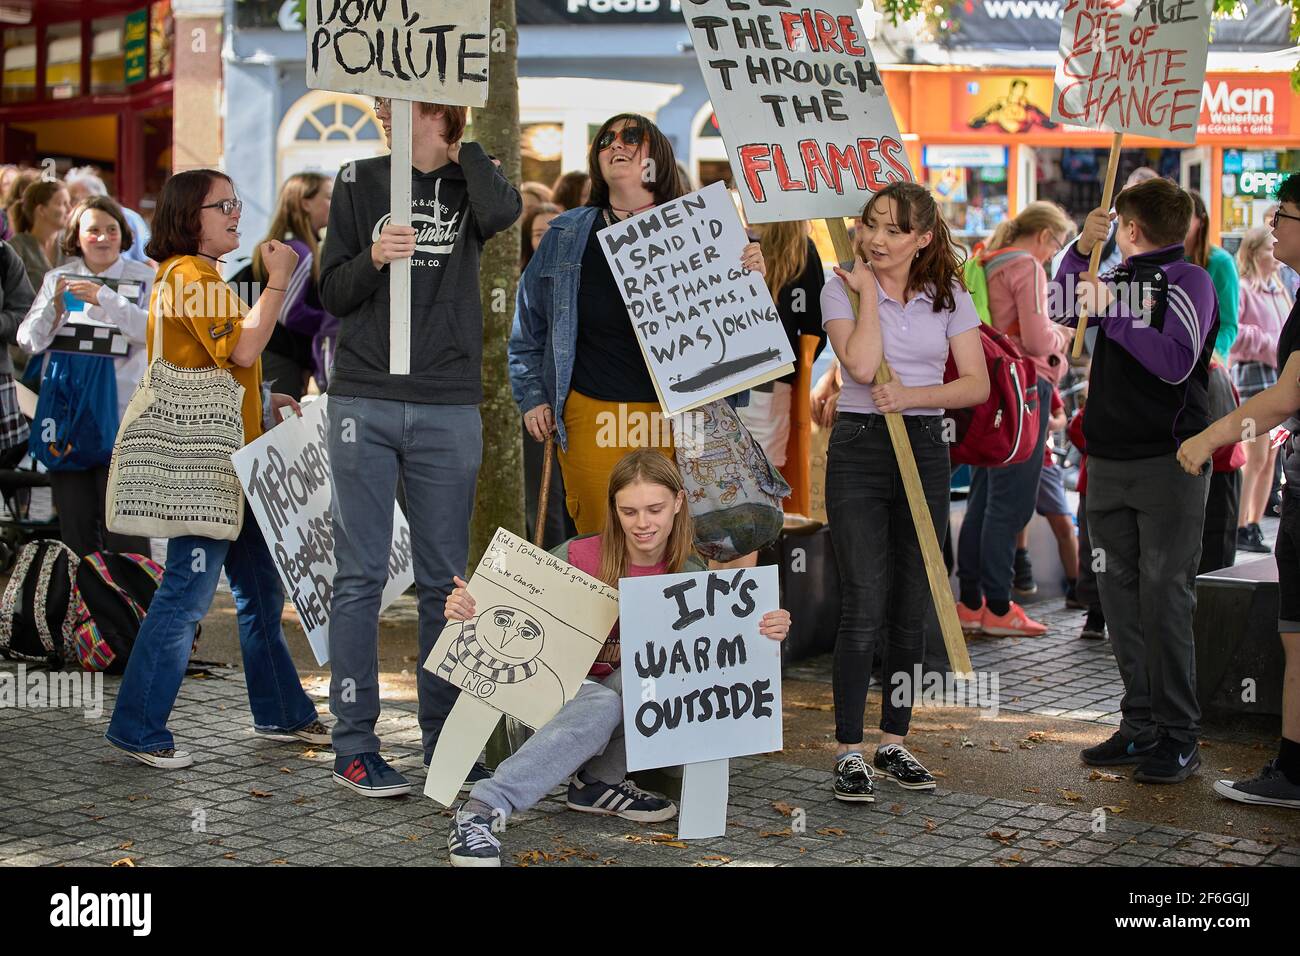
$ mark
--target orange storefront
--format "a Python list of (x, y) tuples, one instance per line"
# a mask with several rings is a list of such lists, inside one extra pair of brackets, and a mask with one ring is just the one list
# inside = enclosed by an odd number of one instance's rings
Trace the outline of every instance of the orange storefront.
[[(1111, 136), (1107, 133), (1054, 124), (1050, 120), (1053, 78), (1051, 70), (952, 69), (940, 67), (892, 67), (884, 70), (886, 84), (917, 178), (934, 188), (957, 235), (969, 245), (1034, 198), (1057, 200), (1079, 221), (1099, 200)], [(1210, 208), (1214, 241), (1229, 240), (1261, 221), (1272, 191), (1283, 174), (1300, 170), (1300, 117), (1293, 116), (1296, 101), (1286, 73), (1249, 72), (1207, 74), (1196, 141), (1192, 146), (1126, 136), (1119, 174), (1120, 183), (1133, 168), (1145, 164), (1201, 192)]]

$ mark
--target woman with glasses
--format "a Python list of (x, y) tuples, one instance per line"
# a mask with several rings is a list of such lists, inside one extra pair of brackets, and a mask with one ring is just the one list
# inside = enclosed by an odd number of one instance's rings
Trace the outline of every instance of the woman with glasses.
[(961, 589), (957, 610), (964, 632), (1005, 636), (1031, 637), (1045, 634), (1047, 627), (1031, 619), (1011, 597), (1017, 557), (1025, 579), (1029, 578), (1026, 552), (1017, 553), (1016, 538), (1034, 514), (1044, 457), (1051, 395), (1067, 364), (1063, 355), (1070, 341), (1070, 331), (1049, 320), (1045, 264), (1061, 249), (1074, 227), (1060, 206), (1041, 201), (1028, 204), (1015, 218), (999, 225), (981, 258), (988, 286), (989, 311), (992, 327), (1007, 334), (1033, 362), (1039, 374), (1035, 399), (1039, 409), (1039, 427), (1032, 454), (1020, 463), (997, 468), (973, 468), (970, 496), (958, 541), (958, 573)]
[[(613, 466), (632, 448), (651, 446), (671, 457), (673, 452), (652, 380), (618, 287), (597, 239), (599, 231), (687, 193), (669, 140), (647, 117), (621, 113), (603, 123), (589, 150), (590, 197), (587, 204), (554, 218), (522, 278), (510, 346), (511, 385), (531, 437), (540, 442), (556, 434), (568, 508), (579, 534), (600, 533), (604, 527), (606, 490)], [(766, 270), (758, 242), (744, 247), (740, 265), (761, 274)]]
[[(300, 683), (281, 628), (284, 595), (277, 569), (252, 513), (246, 510), (240, 535), (233, 541), (183, 535), (169, 540), (165, 571), (133, 646), (106, 736), (111, 743), (146, 765), (167, 769), (185, 768), (194, 762), (188, 751), (176, 749), (167, 723), (184, 677), (197, 625), (210, 607), (223, 567), (230, 583), (236, 607), (242, 657), (254, 727), (258, 733), (296, 738), (322, 746), (331, 739)], [(242, 204), (235, 196), (234, 184), (224, 173), (202, 169), (177, 173), (165, 183), (146, 253), (160, 264), (150, 303), (146, 341), (152, 351), (155, 323), (163, 321), (162, 358), (179, 368), (223, 367), (243, 388), (244, 442), (256, 440), (284, 407), (298, 408), (286, 395), (269, 395), (269, 409), (264, 403), (259, 357), (275, 328), (298, 257), (286, 244), (269, 239), (259, 249), (269, 280), (251, 311), (222, 279), (218, 267), (238, 246)]]

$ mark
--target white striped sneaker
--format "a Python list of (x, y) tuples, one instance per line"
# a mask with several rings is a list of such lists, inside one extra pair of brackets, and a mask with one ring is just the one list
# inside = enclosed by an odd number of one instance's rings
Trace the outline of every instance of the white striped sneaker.
[(674, 818), (678, 808), (670, 801), (660, 796), (641, 790), (628, 779), (614, 786), (601, 782), (585, 784), (576, 775), (570, 779), (566, 803), (568, 808), (576, 811), (606, 815), (613, 815), (639, 822), (661, 822)]

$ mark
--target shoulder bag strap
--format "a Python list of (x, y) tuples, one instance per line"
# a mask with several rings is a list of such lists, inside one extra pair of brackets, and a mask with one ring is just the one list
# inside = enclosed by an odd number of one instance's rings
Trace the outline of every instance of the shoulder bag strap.
[[(155, 319), (155, 327), (152, 342), (152, 348), (145, 376), (147, 377), (154, 361), (163, 356), (163, 328), (165, 316), (163, 308), (163, 295), (170, 288), (168, 281), (173, 271), (179, 263), (179, 258), (167, 268), (158, 282), (155, 301), (158, 307)], [(172, 306), (176, 305), (173, 295)], [(181, 308), (183, 314), (183, 304)]]

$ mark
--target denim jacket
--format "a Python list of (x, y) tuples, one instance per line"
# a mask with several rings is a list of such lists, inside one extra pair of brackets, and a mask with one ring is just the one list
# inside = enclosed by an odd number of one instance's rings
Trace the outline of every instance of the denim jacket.
[[(521, 279), (508, 351), (512, 394), (522, 413), (546, 402), (552, 406), (560, 448), (567, 451), (567, 438), (563, 418), (564, 406), (571, 387), (577, 341), (578, 301), (581, 278), (581, 263), (591, 231), (601, 210), (595, 207), (579, 207), (562, 214), (552, 221)], [(733, 408), (747, 407), (750, 394), (746, 391), (726, 398)]]
[(521, 413), (547, 402), (553, 410), (560, 447), (567, 451), (567, 437), (563, 421), (563, 411), (574, 369), (577, 336), (578, 304), (582, 258), (599, 210), (594, 207), (581, 207), (567, 211), (552, 221), (522, 277), (518, 290), (516, 310), (508, 350), (511, 388)]

